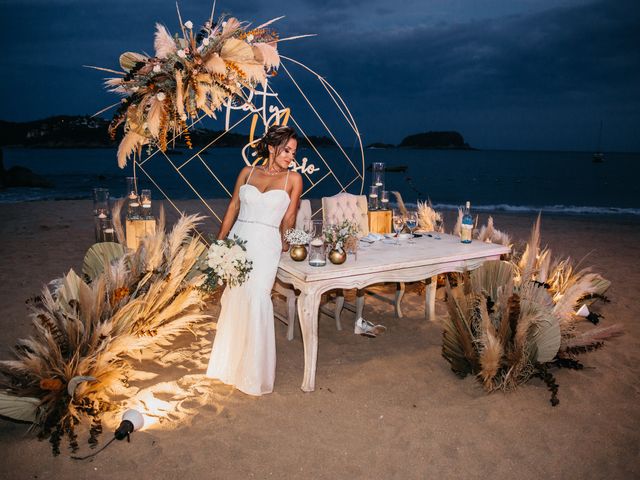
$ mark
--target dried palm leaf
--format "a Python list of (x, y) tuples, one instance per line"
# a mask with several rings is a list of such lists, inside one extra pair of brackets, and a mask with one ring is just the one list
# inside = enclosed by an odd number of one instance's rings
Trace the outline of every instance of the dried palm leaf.
[(270, 44), (264, 43), (258, 43), (252, 46), (253, 51), (255, 60), (261, 63), (268, 70), (273, 69), (277, 69), (280, 64), (280, 57), (277, 50), (276, 46)]
[(85, 277), (92, 281), (96, 279), (105, 269), (105, 264), (109, 264), (114, 260), (122, 257), (126, 253), (124, 248), (120, 243), (106, 242), (105, 242), (95, 244), (89, 249), (84, 257), (82, 271)]
[(126, 52), (121, 55), (119, 61), (121, 67), (124, 71), (129, 72), (140, 62), (144, 63), (148, 60), (147, 56), (138, 53), (132, 52)]

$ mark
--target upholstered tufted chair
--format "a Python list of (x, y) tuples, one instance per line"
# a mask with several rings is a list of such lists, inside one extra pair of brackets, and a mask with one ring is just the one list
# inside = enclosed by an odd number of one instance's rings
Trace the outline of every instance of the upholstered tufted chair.
[[(356, 222), (359, 228), (359, 236), (365, 236), (369, 234), (368, 221), (368, 207), (366, 195), (354, 195), (346, 193), (341, 193), (334, 196), (322, 198), (323, 214), (323, 223), (340, 223), (346, 219), (351, 220)], [(351, 305), (345, 305), (344, 298), (344, 293), (341, 289), (336, 296), (336, 302), (334, 314), (337, 329), (342, 330), (340, 317), (343, 307), (347, 307), (356, 314), (356, 319), (362, 318), (364, 306), (364, 290), (357, 290), (355, 308)], [(378, 294), (370, 293), (378, 299), (394, 304), (396, 315), (401, 318), (402, 314), (400, 307), (400, 303), (404, 292), (405, 286), (403, 282), (396, 284), (395, 301)]]
[(347, 220), (354, 221), (358, 226), (358, 232), (359, 236), (365, 236), (369, 234), (367, 197), (363, 195), (354, 195), (343, 192), (334, 196), (322, 198), (323, 220), (323, 224), (337, 224)]
[[(292, 285), (286, 284), (276, 279), (273, 289), (275, 293), (281, 295), (285, 298), (287, 305), (287, 313), (286, 317), (277, 312), (273, 312), (275, 317), (287, 325), (287, 339), (291, 341), (294, 337), (294, 331), (295, 321), (297, 317), (296, 300), (296, 294)], [(306, 225), (311, 221), (312, 213), (310, 201), (302, 198), (299, 205), (299, 209), (296, 218), (296, 223), (295, 228), (303, 230)]]

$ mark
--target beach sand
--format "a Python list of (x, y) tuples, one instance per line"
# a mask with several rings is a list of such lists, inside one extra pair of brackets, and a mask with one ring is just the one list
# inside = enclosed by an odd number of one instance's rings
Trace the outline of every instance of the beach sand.
[[(547, 216), (542, 218), (542, 243), (550, 246), (556, 255), (570, 255), (577, 260), (588, 255), (584, 263), (612, 281), (609, 305), (598, 305), (603, 325), (623, 324), (625, 335), (608, 341), (602, 349), (581, 356), (584, 371), (555, 370), (561, 404), (552, 408), (546, 386), (537, 378), (514, 392), (486, 394), (474, 378), (458, 379), (441, 356), (442, 323), (425, 321), (423, 300), (415, 286), (409, 286), (403, 305), (404, 319), (394, 319), (392, 306), (368, 297), (365, 309), (366, 319), (387, 325), (389, 331), (374, 340), (352, 335), (353, 313), (343, 313), (344, 331), (337, 331), (331, 317), (321, 315), (316, 391), (304, 394), (300, 389), (303, 371), (303, 348), (299, 329), (291, 343), (285, 339), (286, 327), (276, 320), (277, 374), (274, 394), (257, 399), (203, 377), (214, 332), (214, 320), (198, 327), (194, 334), (183, 335), (162, 361), (139, 363), (141, 373), (131, 381), (132, 388), (165, 402), (169, 418), (131, 436), (131, 442), (116, 442), (90, 461), (72, 461), (64, 439), (60, 457), (52, 457), (49, 442), (38, 442), (25, 426), (0, 419), (0, 479), (90, 478), (185, 479), (285, 478), (342, 479), (512, 478), (525, 479), (640, 478), (640, 326), (637, 299), (640, 286), (640, 220), (635, 218)], [(0, 205), (0, 243), (2, 250), (0, 269), (0, 358), (7, 359), (14, 341), (31, 333), (24, 300), (39, 293), (42, 285), (73, 268), (80, 272), (83, 255), (94, 239), (89, 201), (60, 201)], [(517, 243), (527, 238), (535, 215), (495, 214), (496, 227), (509, 232)], [(86, 431), (79, 431), (80, 453), (89, 453)], [(106, 423), (101, 444), (111, 438), (112, 425)], [(437, 314), (445, 314), (444, 304), (438, 301)], [(212, 305), (209, 312), (215, 317), (219, 307)], [(196, 203), (181, 206), (197, 211)]]

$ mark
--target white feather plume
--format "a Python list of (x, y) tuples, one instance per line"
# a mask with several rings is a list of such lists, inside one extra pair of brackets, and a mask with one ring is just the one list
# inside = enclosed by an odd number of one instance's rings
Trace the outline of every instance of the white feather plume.
[(163, 59), (177, 51), (176, 45), (172, 37), (163, 25), (159, 23), (156, 23), (156, 31), (154, 40), (155, 56), (160, 59)]

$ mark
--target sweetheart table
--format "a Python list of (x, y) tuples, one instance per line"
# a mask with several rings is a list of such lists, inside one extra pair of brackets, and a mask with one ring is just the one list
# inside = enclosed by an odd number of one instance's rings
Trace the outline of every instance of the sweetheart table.
[[(477, 268), (487, 260), (499, 259), (502, 254), (509, 253), (509, 248), (502, 245), (492, 244), (474, 240), (469, 244), (462, 244), (459, 238), (446, 234), (440, 234), (440, 240), (426, 235), (415, 239), (415, 244), (410, 244), (403, 240), (399, 246), (380, 241), (366, 247), (360, 247), (357, 254), (357, 261), (354, 255), (349, 255), (346, 262), (341, 265), (335, 265), (328, 263), (323, 267), (314, 267), (305, 262), (294, 262), (287, 253), (283, 253), (279, 265), (277, 276), (282, 282), (290, 284), (300, 291), (297, 302), (297, 306), (304, 347), (304, 376), (301, 389), (306, 392), (312, 392), (315, 388), (315, 379), (318, 345), (318, 313), (321, 295), (329, 290), (340, 289), (363, 288), (370, 285), (385, 282), (409, 282), (430, 279), (439, 274), (449, 272), (461, 272)], [(426, 290), (426, 317), (434, 321), (436, 281), (430, 281)]]

